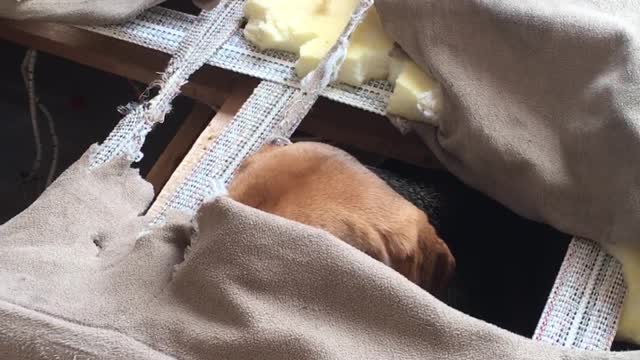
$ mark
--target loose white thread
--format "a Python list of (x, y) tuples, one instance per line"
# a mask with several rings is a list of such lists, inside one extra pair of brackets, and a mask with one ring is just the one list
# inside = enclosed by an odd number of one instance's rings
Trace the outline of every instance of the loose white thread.
[(46, 117), (51, 139), (51, 162), (45, 184), (45, 188), (51, 184), (56, 173), (59, 155), (59, 141), (54, 121), (50, 112), (37, 96), (35, 89), (35, 68), (37, 57), (37, 50), (29, 49), (26, 53), (21, 68), (22, 75), (27, 93), (31, 121), (33, 132), (36, 151), (36, 155), (30, 171), (26, 177), (25, 181), (29, 181), (33, 179), (41, 168), (43, 153), (43, 147), (38, 120), (38, 110)]
[(34, 85), (34, 72), (37, 53), (34, 49), (28, 49), (22, 63), (21, 70), (24, 84), (27, 91), (28, 102), (35, 147), (35, 157), (30, 170), (25, 179), (26, 182), (31, 181), (36, 175), (40, 168), (42, 160), (42, 147), (41, 136), (38, 121), (36, 99)]

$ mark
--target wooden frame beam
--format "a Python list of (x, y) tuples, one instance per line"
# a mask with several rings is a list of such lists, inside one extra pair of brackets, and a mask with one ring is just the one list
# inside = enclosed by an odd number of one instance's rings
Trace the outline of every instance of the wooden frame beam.
[[(58, 24), (39, 22), (0, 20), (0, 38), (31, 48), (58, 56), (72, 61), (81, 64), (147, 84), (157, 79), (168, 63), (170, 55), (162, 52), (147, 48), (72, 26)], [(242, 76), (238, 74), (213, 67), (208, 66), (205, 71), (198, 71), (183, 88), (183, 93), (187, 96), (205, 104), (217, 107), (221, 105), (227, 97), (233, 83)]]
[[(158, 73), (164, 70), (170, 56), (161, 52), (68, 25), (23, 21), (0, 20), (0, 38), (64, 58), (94, 68), (148, 84), (158, 78)], [(302, 131), (363, 150), (423, 167), (439, 167), (439, 163), (418, 137), (413, 134), (402, 136), (384, 117), (323, 99), (321, 99), (301, 125)], [(257, 79), (206, 65), (195, 74), (183, 88), (183, 93), (197, 101), (218, 108), (227, 101), (235, 84), (257, 83)]]
[(166, 147), (147, 175), (146, 180), (152, 184), (155, 190), (162, 189), (173, 173), (178, 167), (202, 132), (206, 128), (214, 114), (214, 110), (209, 106), (196, 101), (191, 112), (184, 121), (171, 141)]

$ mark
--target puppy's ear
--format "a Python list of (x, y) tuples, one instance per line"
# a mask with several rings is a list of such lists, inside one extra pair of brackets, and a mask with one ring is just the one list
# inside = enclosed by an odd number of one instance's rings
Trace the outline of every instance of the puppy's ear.
[(401, 227), (381, 232), (390, 260), (390, 266), (408, 279), (435, 295), (445, 288), (454, 269), (455, 265), (453, 258), (447, 246), (437, 235), (435, 230), (429, 222), (425, 214), (416, 209), (414, 210), (420, 213), (415, 217), (408, 213), (406, 219), (411, 218), (416, 220), (403, 224)]
[(419, 232), (419, 247), (422, 254), (422, 262), (420, 266), (420, 285), (434, 295), (439, 296), (443, 294), (455, 272), (455, 260), (448, 247), (443, 240), (440, 239), (432, 226), (425, 217), (425, 221), (420, 225)]

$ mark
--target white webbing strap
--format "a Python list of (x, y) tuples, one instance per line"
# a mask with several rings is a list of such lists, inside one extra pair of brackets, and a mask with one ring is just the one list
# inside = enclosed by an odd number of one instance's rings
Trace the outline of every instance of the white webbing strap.
[[(244, 38), (242, 31), (236, 31), (226, 43), (216, 52), (211, 54), (207, 61), (209, 65), (257, 78), (295, 87), (300, 85), (299, 79), (296, 75), (295, 64), (298, 58), (296, 54), (279, 51), (259, 49)], [(86, 30), (130, 43), (168, 53), (175, 52), (181, 39), (195, 21), (195, 16), (160, 7), (154, 7), (128, 23), (109, 26), (81, 26)], [(391, 83), (385, 80), (374, 80), (357, 87), (341, 83), (332, 83), (323, 91), (322, 96), (335, 101), (381, 115), (385, 115), (388, 101), (393, 91)]]
[[(161, 123), (166, 115), (170, 111), (172, 101), (178, 96), (182, 87), (193, 73), (205, 64), (208, 57), (217, 50), (240, 28), (243, 18), (242, 7), (236, 6), (244, 0), (223, 0), (211, 11), (203, 11), (183, 39), (168, 65), (160, 80), (152, 83), (141, 99), (142, 103), (128, 106), (128, 112), (104, 142), (92, 156), (91, 166), (95, 167), (108, 161), (116, 156), (125, 155), (132, 161), (139, 161), (142, 156), (140, 150), (147, 135), (156, 124)], [(158, 88), (158, 94), (149, 100), (145, 99), (147, 95), (153, 88)]]
[(571, 242), (534, 335), (535, 340), (573, 348), (591, 350), (608, 350), (613, 342), (626, 290), (620, 264), (597, 244), (593, 242), (576, 238)]

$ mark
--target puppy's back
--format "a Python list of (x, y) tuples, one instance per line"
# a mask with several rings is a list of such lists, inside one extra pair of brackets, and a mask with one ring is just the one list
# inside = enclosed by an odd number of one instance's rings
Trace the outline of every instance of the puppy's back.
[(337, 237), (397, 270), (411, 280), (431, 290), (437, 290), (445, 284), (454, 269), (454, 260), (448, 248), (437, 235), (425, 214), (393, 190), (382, 180), (347, 153), (334, 147), (319, 143), (302, 142), (287, 146), (267, 146), (250, 158), (243, 164), (230, 188), (230, 196), (235, 200), (264, 211), (328, 231)]

